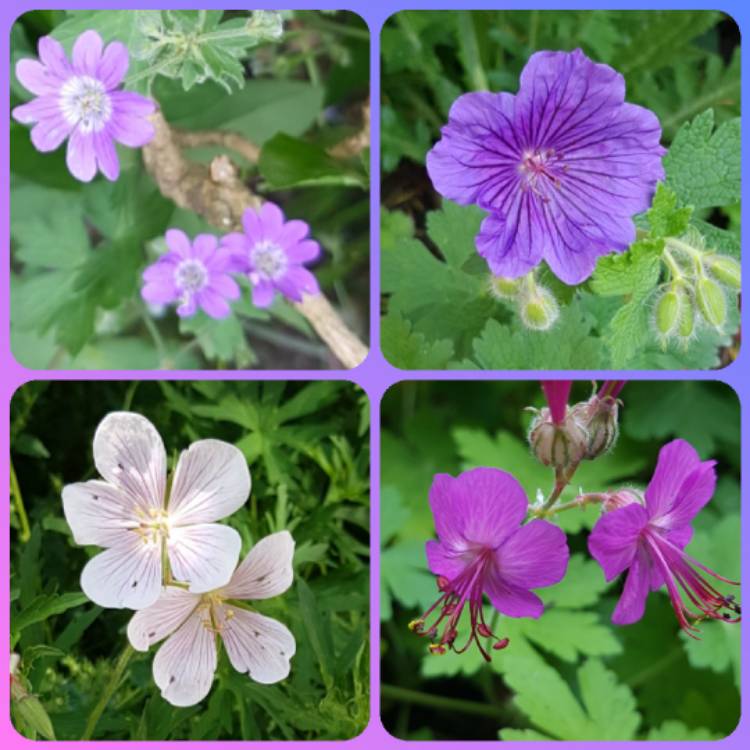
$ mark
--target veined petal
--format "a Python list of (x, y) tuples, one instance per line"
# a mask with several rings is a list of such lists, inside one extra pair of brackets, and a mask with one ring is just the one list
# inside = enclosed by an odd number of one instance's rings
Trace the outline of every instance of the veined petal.
[(565, 533), (559, 527), (540, 519), (535, 519), (515, 530), (495, 551), (496, 575), (512, 587), (528, 589), (549, 586), (559, 582), (564, 577), (568, 562), (569, 554)]
[(44, 36), (39, 39), (38, 44), (38, 51), (41, 62), (49, 69), (50, 73), (57, 77), (62, 82), (74, 73), (69, 62), (62, 44), (51, 36)]
[(434, 540), (426, 541), (425, 550), (429, 569), (435, 576), (442, 576), (450, 580), (456, 578), (464, 569), (471, 559), (469, 556), (458, 554), (450, 547)]
[(290, 659), (295, 655), (296, 645), (294, 637), (285, 625), (271, 618), (242, 609), (235, 609), (227, 605), (221, 605), (219, 617), (224, 617), (221, 635), (231, 664), (238, 672), (248, 673), (251, 679), (262, 684), (271, 684), (282, 680), (288, 676), (290, 669)]
[(308, 270), (301, 266), (291, 266), (283, 277), (276, 282), (276, 286), (286, 297), (295, 301), (301, 301), (304, 295), (309, 295), (311, 296), (319, 294), (320, 290), (318, 283), (314, 275)]
[(194, 593), (202, 593), (223, 587), (228, 583), (237, 564), (241, 547), (241, 539), (237, 531), (228, 526), (217, 524), (196, 524), (187, 526), (179, 526), (171, 528), (167, 545), (170, 566), (175, 579), (190, 584), (189, 590)]
[(102, 82), (108, 90), (115, 89), (123, 80), (127, 72), (129, 65), (129, 54), (126, 46), (119, 41), (113, 41), (108, 44), (104, 50), (97, 71), (97, 76)]
[(153, 604), (159, 597), (162, 581), (161, 546), (146, 541), (134, 531), (126, 533), (121, 542), (97, 555), (86, 564), (81, 575), (81, 588), (88, 598), (102, 607), (115, 608), (143, 609)]
[(630, 567), (623, 591), (612, 616), (612, 622), (619, 625), (631, 624), (641, 619), (644, 613), (646, 600), (648, 595), (652, 576), (651, 570), (652, 566), (648, 555), (644, 549), (639, 547)]
[[(31, 139), (36, 149), (42, 152), (49, 152), (57, 149), (68, 136), (75, 133), (72, 129), (72, 127), (62, 115), (58, 113), (41, 119), (37, 123), (31, 130)], [(23, 114), (27, 115), (29, 110), (23, 110)], [(71, 147), (69, 142), (68, 147), (68, 153), (70, 153)], [(75, 172), (73, 176), (78, 176)], [(13, 111), (21, 109), (20, 107)]]
[(208, 611), (204, 608), (194, 611), (179, 629), (168, 638), (158, 651), (153, 661), (153, 676), (163, 698), (173, 705), (181, 707), (194, 705), (200, 702), (210, 691), (217, 665), (217, 654), (215, 636), (210, 623)]
[(166, 452), (160, 435), (151, 422), (139, 414), (128, 412), (112, 412), (103, 419), (96, 430), (93, 449), (95, 465), (102, 477), (126, 493), (131, 505), (148, 516), (150, 510), (159, 511), (163, 509), (166, 479)]
[(269, 281), (263, 280), (259, 280), (257, 283), (253, 284), (251, 291), (252, 295), (252, 301), (255, 306), (261, 308), (269, 307), (272, 303), (275, 295), (275, 290), (273, 286)]
[(261, 207), (259, 213), (262, 226), (263, 238), (267, 240), (274, 241), (278, 240), (284, 227), (284, 215), (282, 211), (276, 204), (269, 202), (265, 202)]
[(101, 58), (103, 45), (102, 39), (96, 31), (92, 30), (88, 30), (79, 35), (73, 47), (72, 54), (73, 69), (80, 75), (96, 76)]
[(459, 553), (481, 547), (496, 548), (515, 531), (525, 517), (528, 506), (528, 501), (524, 490), (513, 476), (501, 470), (490, 468), (478, 468), (465, 472), (455, 478), (445, 474), (435, 475), (429, 498), (438, 536), (443, 544)]
[[(77, 179), (83, 182), (90, 182), (96, 174), (97, 168), (94, 148), (93, 133), (85, 133), (77, 127), (71, 131), (68, 142), (66, 154), (66, 163), (71, 174)], [(40, 123), (34, 130), (40, 127)]]
[(94, 150), (98, 167), (104, 176), (111, 181), (117, 181), (120, 171), (120, 165), (114, 143), (108, 133), (105, 130), (93, 133)]
[(118, 542), (123, 540), (129, 536), (128, 530), (138, 525), (127, 495), (113, 485), (97, 480), (67, 485), (62, 490), (63, 509), (66, 520), (72, 531), (74, 540), (78, 545), (96, 545), (104, 547), (116, 546)]
[(608, 581), (613, 579), (630, 566), (635, 557), (641, 533), (648, 523), (648, 514), (645, 508), (636, 502), (603, 514), (596, 523), (588, 539), (588, 547), (591, 554), (601, 566)]
[(201, 600), (201, 596), (190, 592), (178, 587), (170, 586), (164, 588), (157, 601), (150, 606), (135, 613), (129, 622), (127, 628), (128, 640), (135, 649), (141, 651), (148, 651), (151, 645), (165, 638), (177, 630), (197, 608)]
[(18, 61), (15, 69), (16, 75), (19, 81), (25, 88), (36, 96), (51, 95), (56, 95), (61, 84), (60, 78), (52, 73), (46, 66), (42, 65), (39, 61), (25, 58)]
[(171, 522), (176, 525), (210, 523), (230, 515), (244, 505), (250, 493), (251, 479), (246, 459), (239, 449), (224, 441), (209, 439), (195, 442), (181, 454), (175, 472), (168, 507)]
[(260, 540), (250, 551), (234, 573), (230, 581), (221, 594), (227, 598), (253, 600), (266, 599), (280, 595), (291, 586), (293, 579), (293, 570), (292, 565), (295, 543), (290, 533), (285, 530), (267, 536)]
[(511, 617), (526, 617), (536, 619), (543, 613), (544, 607), (542, 600), (534, 593), (523, 588), (513, 586), (497, 575), (489, 576), (485, 583), (485, 591), (494, 607), (504, 615)]

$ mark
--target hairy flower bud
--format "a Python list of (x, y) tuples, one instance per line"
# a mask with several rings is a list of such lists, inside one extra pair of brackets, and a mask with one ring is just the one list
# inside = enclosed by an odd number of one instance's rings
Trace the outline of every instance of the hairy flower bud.
[(685, 292), (682, 302), (679, 325), (677, 331), (678, 336), (683, 342), (687, 342), (692, 336), (695, 330), (695, 306), (691, 297)]
[(740, 290), (741, 286), (741, 268), (739, 263), (734, 259), (728, 256), (720, 255), (710, 255), (705, 257), (704, 261), (713, 276), (722, 283), (736, 290)]
[(642, 492), (631, 488), (623, 488), (612, 492), (605, 494), (602, 503), (602, 508), (603, 512), (608, 512), (619, 509), (631, 504), (636, 503), (645, 506), (645, 501)]
[(534, 454), (542, 464), (563, 470), (583, 460), (588, 449), (588, 435), (586, 430), (579, 422), (573, 410), (569, 411), (562, 423), (556, 424), (552, 421), (549, 409), (544, 408), (539, 413), (532, 424), (529, 433), (528, 440)]
[(724, 292), (719, 284), (706, 276), (698, 277), (695, 289), (695, 297), (698, 308), (706, 321), (711, 325), (717, 328), (721, 328), (726, 321), (727, 315), (727, 309), (726, 300)]
[(656, 303), (655, 316), (656, 328), (661, 338), (666, 340), (673, 334), (680, 321), (681, 305), (683, 294), (678, 286), (672, 285), (668, 290), (663, 293)]
[(616, 442), (619, 435), (618, 419), (619, 415), (619, 401), (611, 396), (600, 397), (596, 393), (589, 401), (576, 404), (571, 411), (577, 422), (583, 426), (588, 436), (588, 444), (583, 458), (592, 460), (610, 451)]
[(528, 328), (541, 331), (550, 329), (559, 318), (559, 306), (553, 294), (546, 288), (534, 283), (521, 292), (519, 302), (519, 312), (523, 325)]
[(502, 299), (511, 300), (516, 298), (521, 290), (522, 280), (507, 277), (491, 275), (489, 282), (490, 293), (498, 299)]

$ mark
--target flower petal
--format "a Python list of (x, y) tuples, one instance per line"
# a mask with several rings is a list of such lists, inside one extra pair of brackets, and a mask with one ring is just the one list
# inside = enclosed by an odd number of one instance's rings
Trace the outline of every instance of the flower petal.
[(278, 242), (286, 249), (293, 245), (299, 244), (309, 233), (309, 226), (306, 222), (299, 220), (292, 220), (285, 223), (278, 237)]
[(490, 468), (477, 468), (461, 474), (455, 478), (446, 474), (436, 474), (430, 491), (429, 498), (438, 536), (444, 545), (459, 554), (479, 546), (496, 548), (519, 527), (527, 512), (528, 500), (522, 487), (512, 475), (501, 470)]
[(216, 639), (209, 622), (204, 623), (205, 610), (199, 610), (194, 612), (180, 628), (168, 638), (158, 651), (153, 661), (153, 676), (163, 698), (173, 705), (178, 707), (191, 706), (200, 702), (210, 691), (217, 665)]
[(283, 277), (277, 280), (275, 283), (276, 288), (288, 298), (297, 301), (301, 301), (304, 295), (316, 295), (320, 293), (320, 289), (317, 281), (314, 275), (308, 270), (301, 266), (291, 266)]
[(243, 213), (241, 221), (245, 233), (250, 241), (249, 245), (253, 245), (263, 239), (263, 225), (261, 220), (260, 211), (253, 208), (247, 208)]
[[(234, 609), (224, 604), (221, 608), (225, 618), (223, 622), (222, 637), (231, 664), (238, 672), (248, 673), (251, 679), (262, 684), (273, 684), (289, 676), (290, 660), (296, 652), (295, 638), (285, 625), (271, 618), (242, 609)], [(230, 610), (233, 614), (227, 617)]]
[(80, 35), (75, 41), (72, 52), (72, 61), (75, 72), (81, 75), (96, 77), (102, 53), (103, 44), (101, 36), (95, 30), (87, 30)]
[(612, 616), (612, 622), (619, 625), (631, 624), (641, 619), (644, 613), (646, 600), (649, 592), (651, 575), (651, 565), (650, 560), (645, 550), (639, 547), (630, 567), (623, 591)]
[(648, 523), (648, 515), (646, 509), (638, 503), (634, 503), (603, 514), (597, 521), (588, 539), (588, 546), (590, 553), (601, 566), (608, 581), (612, 580), (630, 566), (636, 554), (639, 536)]
[(565, 533), (559, 527), (540, 519), (535, 519), (520, 527), (497, 548), (495, 553), (496, 575), (512, 587), (528, 589), (549, 586), (559, 582), (564, 576), (568, 564), (569, 552)]
[(98, 167), (104, 176), (111, 181), (115, 181), (119, 178), (120, 166), (118, 156), (113, 141), (106, 131), (93, 132), (94, 146), (94, 150)]
[(41, 62), (47, 67), (51, 75), (55, 76), (62, 82), (73, 74), (73, 70), (69, 62), (62, 44), (50, 36), (40, 37), (38, 44), (38, 51)]
[[(31, 129), (31, 139), (36, 149), (42, 152), (48, 152), (53, 151), (59, 147), (62, 143), (72, 133), (72, 126), (59, 113), (39, 120), (35, 126)], [(28, 114), (28, 109), (23, 111)]]
[(448, 579), (451, 580), (459, 575), (470, 561), (461, 554), (457, 554), (454, 549), (434, 540), (426, 541), (425, 550), (429, 569), (435, 576), (443, 576)]
[(127, 627), (127, 636), (131, 645), (138, 651), (148, 651), (151, 645), (167, 637), (179, 628), (195, 610), (201, 602), (201, 596), (184, 590), (178, 587), (170, 586), (164, 588), (157, 601), (147, 608), (137, 611), (130, 620)]
[(224, 273), (212, 277), (209, 286), (212, 291), (227, 300), (236, 300), (240, 298), (241, 292), (240, 288), (236, 281), (229, 275)]
[(193, 257), (192, 244), (186, 233), (179, 229), (171, 228), (166, 231), (165, 236), (165, 241), (168, 248), (182, 259), (188, 259)]
[(97, 70), (97, 77), (105, 86), (109, 90), (115, 89), (123, 80), (127, 72), (129, 65), (129, 54), (126, 46), (119, 41), (113, 41), (106, 46)]
[(37, 96), (52, 95), (56, 95), (61, 84), (60, 78), (53, 73), (45, 66), (36, 60), (24, 58), (18, 61), (15, 68), (16, 76), (21, 84), (29, 91)]
[(156, 428), (143, 416), (130, 412), (112, 412), (103, 419), (96, 430), (93, 449), (95, 465), (102, 477), (125, 493), (132, 506), (147, 514), (152, 510), (159, 511), (163, 509), (166, 483), (166, 454), (162, 440)]
[(290, 533), (285, 530), (264, 537), (253, 547), (235, 571), (230, 581), (224, 589), (223, 596), (234, 599), (259, 600), (279, 596), (291, 586), (293, 579), (293, 570), (292, 565), (295, 543)]
[(251, 487), (251, 480), (246, 458), (239, 449), (224, 441), (209, 439), (195, 442), (180, 455), (175, 472), (168, 507), (171, 522), (176, 525), (200, 523), (210, 523), (230, 515), (240, 508), (247, 501)]
[(541, 382), (541, 387), (543, 391), (549, 407), (550, 414), (554, 423), (561, 424), (565, 419), (568, 401), (572, 385), (572, 380), (546, 380)]
[(112, 104), (113, 110), (111, 118), (107, 125), (110, 135), (118, 142), (130, 147), (142, 147), (151, 141), (154, 136), (154, 128), (147, 116), (155, 111), (155, 104), (148, 99), (132, 92), (115, 91), (109, 94)]
[(543, 612), (544, 608), (542, 600), (534, 593), (523, 588), (512, 586), (498, 576), (491, 576), (485, 583), (485, 591), (496, 610), (509, 617), (518, 617), (539, 618)]
[(189, 591), (195, 593), (204, 593), (225, 586), (229, 581), (238, 562), (241, 546), (241, 539), (237, 531), (226, 525), (214, 524), (193, 524), (195, 525), (171, 527), (167, 544), (168, 556), (172, 572), (176, 580), (189, 583)]
[(151, 606), (159, 598), (162, 582), (162, 572), (161, 549), (159, 545), (147, 542), (135, 532), (128, 532), (120, 543), (95, 556), (84, 567), (81, 576), (81, 588), (88, 598), (102, 607), (140, 609)]
[(259, 308), (264, 308), (268, 307), (272, 304), (275, 294), (275, 290), (272, 284), (265, 280), (259, 280), (257, 283), (253, 284), (251, 292), (252, 296), (252, 301), (255, 306)]
[(260, 218), (263, 230), (263, 238), (267, 240), (278, 241), (284, 227), (284, 215), (282, 211), (276, 204), (269, 202), (265, 202), (260, 209)]
[(304, 240), (288, 246), (286, 250), (287, 255), (290, 261), (294, 263), (300, 264), (313, 261), (319, 258), (321, 252), (319, 244), (315, 241), (311, 240)]
[(206, 287), (196, 294), (196, 302), (207, 315), (217, 320), (226, 318), (231, 312), (231, 308), (225, 299), (216, 291), (210, 287)]
[(128, 536), (127, 530), (137, 527), (136, 518), (127, 496), (123, 491), (106, 482), (93, 480), (91, 481), (66, 485), (62, 490), (63, 509), (66, 520), (72, 531), (74, 540), (78, 545), (96, 545), (104, 547), (114, 546)]
[[(93, 137), (93, 133), (85, 133), (79, 128), (75, 128), (70, 135), (67, 148), (66, 161), (69, 170), (74, 177), (83, 182), (90, 182), (94, 177), (97, 171)], [(41, 124), (34, 129), (39, 128)]]
[(645, 493), (646, 505), (651, 519), (658, 523), (660, 519), (669, 524), (672, 518), (675, 526), (688, 523), (694, 516), (710, 499), (715, 488), (716, 477), (714, 469), (715, 462), (702, 462), (694, 448), (685, 440), (677, 439), (663, 446), (660, 450), (655, 471)]

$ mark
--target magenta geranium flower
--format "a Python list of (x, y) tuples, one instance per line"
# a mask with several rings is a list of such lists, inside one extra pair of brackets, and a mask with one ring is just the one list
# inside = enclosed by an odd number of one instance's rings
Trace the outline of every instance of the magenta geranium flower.
[(191, 242), (185, 233), (177, 229), (169, 229), (165, 236), (168, 251), (143, 272), (144, 285), (141, 292), (143, 300), (154, 305), (178, 303), (177, 312), (181, 317), (192, 316), (199, 308), (212, 318), (223, 318), (230, 314), (230, 307), (227, 301), (240, 298), (240, 289), (231, 274), (235, 267), (234, 256), (230, 250), (219, 246), (218, 239), (214, 235), (200, 234)]
[(13, 109), (12, 116), (19, 122), (32, 125), (31, 140), (40, 152), (54, 151), (67, 138), (67, 165), (74, 177), (85, 182), (92, 180), (98, 169), (110, 180), (118, 179), (120, 167), (115, 142), (131, 147), (141, 147), (153, 139), (154, 129), (147, 117), (156, 110), (153, 101), (136, 93), (120, 90), (129, 62), (128, 50), (121, 42), (113, 41), (105, 47), (97, 31), (87, 30), (77, 38), (69, 61), (61, 44), (51, 36), (42, 37), (37, 44), (40, 60), (22, 59), (16, 65), (16, 77), (36, 98)]
[[(641, 502), (635, 492), (619, 493), (617, 502), (611, 504), (615, 509), (605, 513), (597, 522), (588, 540), (589, 551), (602, 567), (608, 581), (627, 570), (628, 574), (623, 591), (612, 618), (614, 623), (623, 625), (636, 622), (642, 617), (649, 592), (666, 586), (680, 626), (690, 635), (698, 631), (695, 623), (707, 618), (739, 622), (739, 608), (732, 597), (723, 596), (708, 579), (734, 584), (683, 552), (692, 537), (692, 520), (712, 497), (716, 485), (715, 461), (702, 462), (693, 447), (685, 441), (677, 439), (667, 444), (660, 451), (655, 472), (645, 492), (645, 502)], [(681, 588), (688, 603), (683, 599)]]
[(314, 260), (321, 254), (318, 243), (308, 238), (309, 227), (305, 222), (298, 220), (285, 221), (284, 214), (276, 204), (266, 202), (259, 210), (247, 208), (242, 216), (243, 233), (230, 233), (222, 238), (222, 247), (229, 248), (236, 256), (239, 269), (247, 275), (252, 285), (252, 300), (257, 307), (268, 307), (272, 303), (276, 290), (292, 301), (301, 301), (303, 295), (314, 295), (319, 293), (319, 286), (313, 274), (303, 265)]
[[(474, 641), (486, 660), (491, 659), (482, 639), (493, 638), (493, 650), (508, 646), (508, 638), (498, 638), (487, 626), (483, 613), (483, 594), (487, 594), (494, 607), (506, 616), (539, 618), (543, 611), (543, 602), (531, 589), (548, 586), (559, 582), (565, 574), (569, 555), (565, 535), (560, 528), (540, 519), (524, 524), (529, 504), (522, 487), (512, 475), (498, 469), (478, 468), (463, 473), (455, 478), (446, 474), (435, 475), (429, 497), (439, 541), (427, 541), (426, 552), (430, 570), (436, 575), (441, 595), (424, 615), (410, 624), (411, 629), (431, 639), (430, 651), (443, 654), (449, 648), (462, 654)], [(469, 606), (471, 629), (465, 645), (457, 647), (458, 625), (465, 606)]]
[(540, 51), (532, 55), (522, 72), (518, 94), (478, 92), (463, 95), (454, 102), (440, 140), (427, 155), (427, 170), (438, 193), (461, 204), (476, 204), (489, 212), (476, 239), (477, 248), (496, 276), (520, 277), (544, 260), (562, 281), (575, 285), (591, 275), (598, 256), (628, 248), (635, 238), (634, 215), (648, 209), (657, 181), (663, 178), (660, 122), (651, 111), (626, 102), (624, 77), (607, 65), (594, 63), (580, 50), (569, 52)]

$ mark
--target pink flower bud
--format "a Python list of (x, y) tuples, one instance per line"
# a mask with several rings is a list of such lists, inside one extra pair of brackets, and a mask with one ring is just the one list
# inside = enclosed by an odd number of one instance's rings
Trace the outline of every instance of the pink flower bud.
[(571, 411), (588, 433), (588, 443), (585, 455), (586, 459), (592, 460), (610, 451), (616, 442), (619, 435), (618, 419), (619, 415), (619, 403), (617, 399), (609, 395), (602, 397), (596, 393), (589, 401), (576, 404)]
[(536, 457), (546, 466), (552, 466), (560, 470), (564, 470), (575, 464), (579, 463), (586, 455), (589, 441), (586, 429), (579, 421), (573, 410), (569, 411), (562, 421), (556, 422), (552, 420), (549, 409), (545, 408), (541, 410), (532, 424), (529, 434), (529, 443)]
[(645, 506), (645, 500), (641, 492), (631, 488), (624, 488), (610, 493), (605, 493), (602, 505), (602, 510), (606, 513), (626, 506), (635, 503)]

